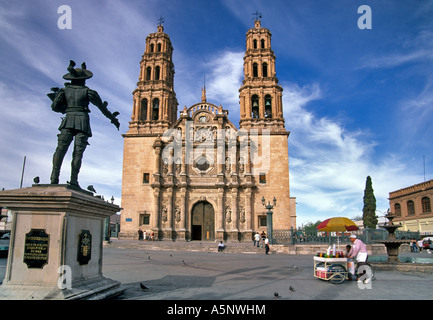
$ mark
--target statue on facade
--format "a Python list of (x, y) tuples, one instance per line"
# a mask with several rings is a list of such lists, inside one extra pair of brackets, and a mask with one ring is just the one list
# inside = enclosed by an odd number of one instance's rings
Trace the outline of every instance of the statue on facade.
[(75, 68), (75, 62), (71, 60), (67, 69), (69, 72), (62, 77), (71, 83), (65, 83), (65, 88), (51, 88), (52, 93), (48, 93), (48, 97), (52, 100), (51, 110), (67, 115), (62, 120), (59, 129), (58, 142), (57, 147), (53, 156), (53, 165), (50, 179), (52, 184), (58, 184), (61, 166), (65, 155), (70, 145), (75, 137), (71, 168), (71, 176), (68, 184), (79, 189), (78, 176), (82, 161), (83, 154), (88, 144), (88, 140), (92, 135), (90, 124), (89, 115), (90, 111), (89, 106), (90, 102), (99, 108), (102, 113), (108, 118), (115, 127), (119, 130), (120, 124), (117, 118), (118, 112), (111, 113), (107, 108), (108, 102), (102, 101), (98, 93), (85, 86), (85, 81), (93, 76), (92, 72), (87, 70), (84, 61), (80, 68)]

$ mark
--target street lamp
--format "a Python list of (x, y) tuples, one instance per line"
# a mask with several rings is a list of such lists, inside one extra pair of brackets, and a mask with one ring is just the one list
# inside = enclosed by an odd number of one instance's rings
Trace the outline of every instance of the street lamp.
[(262, 200), (262, 204), (267, 211), (266, 210), (267, 220), (267, 232), (270, 243), (273, 244), (273, 225), (272, 216), (273, 212), (272, 210), (275, 206), (276, 208), (276, 201), (277, 201), (275, 197), (273, 199), (273, 204), (269, 203), (271, 202), (269, 200), (267, 205), (265, 199), (263, 195)]

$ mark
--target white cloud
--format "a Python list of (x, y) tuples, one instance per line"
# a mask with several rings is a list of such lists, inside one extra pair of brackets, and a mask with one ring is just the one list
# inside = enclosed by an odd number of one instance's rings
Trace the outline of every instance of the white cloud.
[(239, 98), (239, 89), (242, 83), (243, 73), (243, 60), (244, 52), (238, 52), (226, 51), (220, 53), (212, 58), (211, 61), (206, 64), (207, 69), (210, 69), (210, 73), (209, 80), (207, 80), (207, 91), (209, 98), (215, 101), (223, 101), (229, 105), (224, 107), (234, 110), (238, 110)]
[(192, 105), (201, 101), (201, 91), (205, 82), (207, 101), (210, 103), (221, 105), (224, 109), (229, 110), (230, 120), (239, 119), (239, 89), (242, 83), (243, 71), (243, 58), (244, 52), (235, 52), (228, 50), (214, 53), (205, 61), (198, 61), (194, 60), (180, 52), (176, 52), (176, 61), (175, 88), (180, 110), (185, 106), (189, 107)]
[(397, 51), (393, 53), (391, 52), (386, 55), (372, 55), (365, 57), (363, 61), (360, 65), (360, 68), (370, 68), (374, 69), (387, 68), (394, 68), (408, 63), (417, 62), (427, 62), (433, 60), (433, 32), (427, 29), (421, 31), (414, 37), (407, 41), (403, 41)]
[(340, 215), (350, 217), (362, 215), (362, 202), (365, 185), (365, 179), (369, 174), (372, 178), (377, 201), (378, 215), (388, 207), (388, 193), (403, 181), (412, 181), (413, 177), (397, 156), (390, 155), (384, 159), (378, 158), (375, 152), (376, 143), (361, 129), (355, 133), (345, 130), (343, 124), (326, 118), (319, 118), (312, 111), (308, 111), (308, 104), (313, 101), (322, 99), (323, 94), (318, 84), (302, 87), (292, 84), (286, 84), (284, 92), (283, 102), (287, 129), (292, 132), (289, 138), (289, 146), (291, 185), (291, 195), (297, 198), (298, 206), (304, 214), (298, 213), (298, 224)]

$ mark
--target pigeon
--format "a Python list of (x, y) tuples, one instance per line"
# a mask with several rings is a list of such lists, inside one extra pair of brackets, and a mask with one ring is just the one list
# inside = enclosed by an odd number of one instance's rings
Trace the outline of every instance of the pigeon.
[(148, 260), (151, 260), (150, 256), (148, 256)]
[(92, 193), (96, 193), (96, 191), (93, 186), (94, 185), (89, 185), (87, 188), (87, 190), (91, 191)]
[(143, 289), (147, 289), (149, 288), (144, 285), (145, 284), (140, 283), (140, 288)]
[(291, 286), (289, 288), (290, 291), (295, 292), (295, 288)]
[(278, 292), (274, 292), (274, 297), (277, 298), (279, 297), (279, 293)]
[(183, 259), (182, 261), (185, 266), (186, 264), (186, 263)]
[(33, 181), (35, 184), (39, 184), (40, 180), (39, 176), (36, 176), (33, 180)]

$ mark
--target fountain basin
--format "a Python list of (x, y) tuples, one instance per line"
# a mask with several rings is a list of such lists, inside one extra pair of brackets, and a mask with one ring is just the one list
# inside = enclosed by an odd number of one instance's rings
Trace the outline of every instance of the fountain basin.
[(403, 240), (391, 239), (390, 240), (378, 241), (378, 243), (381, 243), (385, 245), (388, 255), (388, 261), (391, 262), (398, 262), (399, 260), (398, 256), (399, 254), (399, 249), (401, 245), (406, 243), (410, 243), (411, 242), (407, 240)]
[[(402, 263), (408, 263), (427, 264), (432, 264), (433, 266), (433, 258), (415, 257), (410, 257), (404, 256), (402, 257), (398, 257), (401, 264)], [(388, 261), (388, 256), (369, 256), (368, 258), (368, 262), (371, 263), (384, 263)]]

